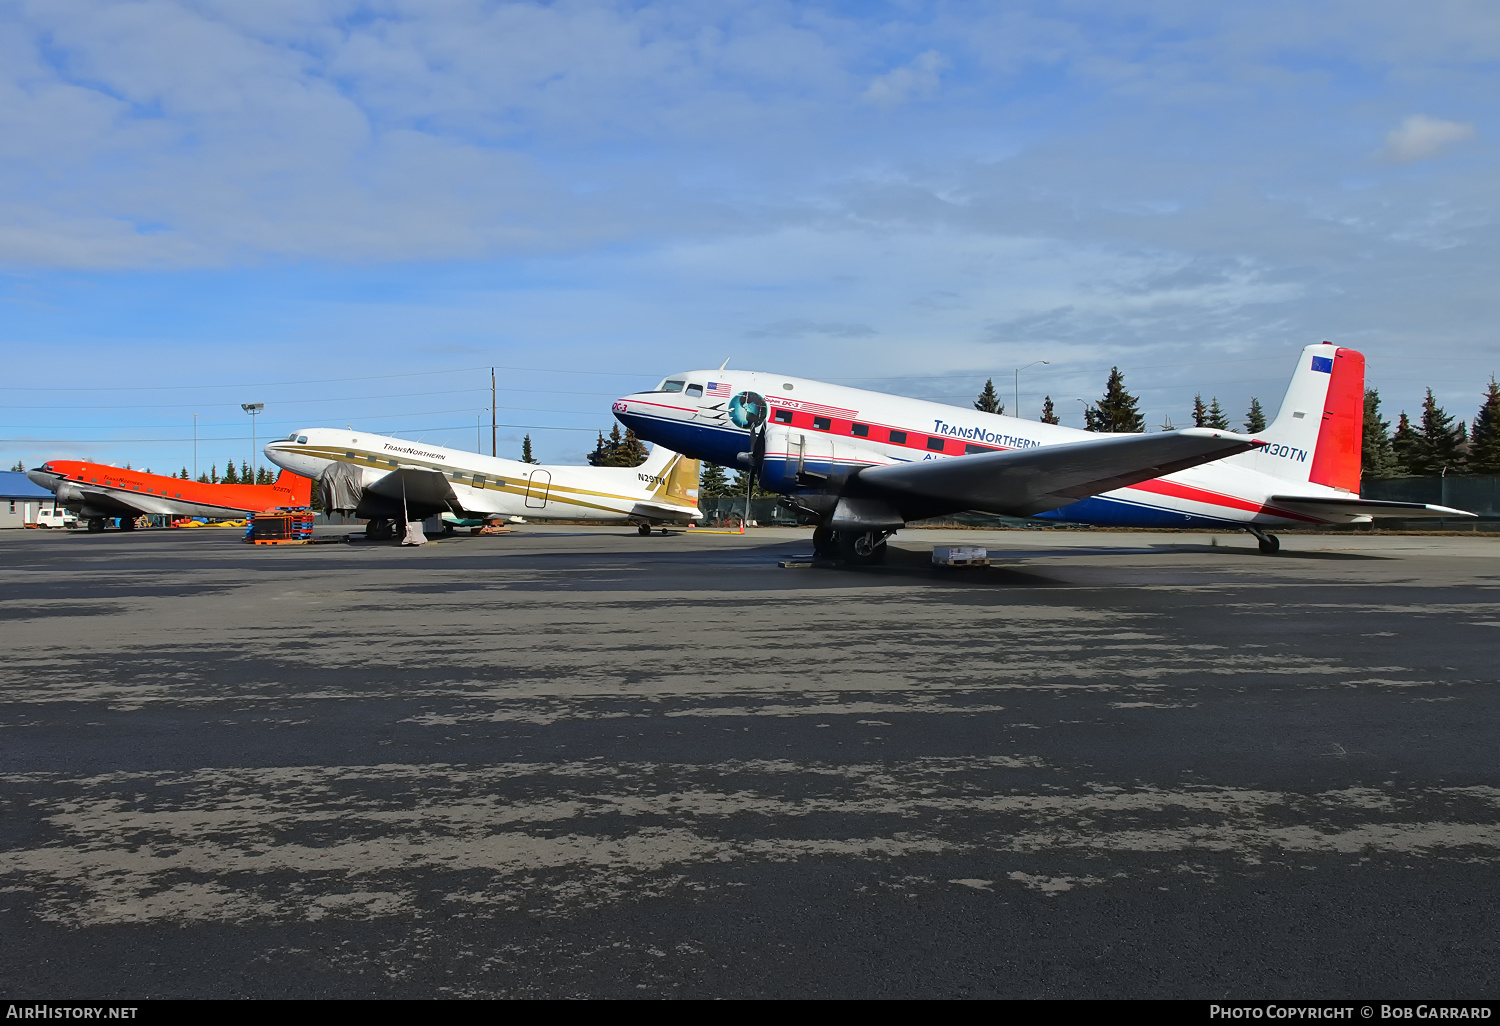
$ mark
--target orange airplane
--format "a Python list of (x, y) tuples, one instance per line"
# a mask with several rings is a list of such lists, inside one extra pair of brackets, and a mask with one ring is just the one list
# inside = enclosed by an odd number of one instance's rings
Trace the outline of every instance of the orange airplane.
[(120, 530), (134, 530), (136, 517), (143, 515), (165, 515), (175, 517), (235, 518), (279, 507), (307, 507), (310, 503), (312, 482), (308, 478), (283, 470), (271, 485), (204, 483), (83, 461), (54, 460), (26, 473), (30, 480), (54, 493), (58, 502), (87, 522), (87, 531), (102, 532), (108, 519), (119, 518)]

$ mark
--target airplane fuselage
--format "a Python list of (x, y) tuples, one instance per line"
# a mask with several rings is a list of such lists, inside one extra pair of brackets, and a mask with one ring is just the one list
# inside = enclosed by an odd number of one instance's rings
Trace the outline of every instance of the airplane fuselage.
[[(313, 427), (265, 445), (265, 456), (277, 465), (317, 480), (332, 463), (352, 468), (362, 489), (381, 491), (382, 481), (401, 469), (441, 475), (452, 495), (443, 508), (476, 516), (529, 517), (608, 521), (637, 520), (688, 523), (696, 517), (696, 484), (690, 501), (666, 501), (659, 496), (664, 476), (647, 468), (543, 466), (358, 431)], [(387, 486), (385, 499), (395, 515), (403, 498), (401, 491)]]
[(307, 505), (308, 483), (279, 479), (275, 483), (261, 485), (200, 482), (84, 461), (52, 460), (26, 474), (33, 482), (54, 492), (58, 502), (86, 521), (154, 515), (185, 517), (234, 518), (280, 506)]
[[(767, 487), (791, 496), (816, 490), (805, 478), (777, 470), (792, 463), (811, 463), (830, 470), (899, 462), (960, 459), (971, 454), (1063, 444), (1107, 437), (1099, 433), (767, 372), (698, 370), (670, 376), (655, 389), (620, 398), (613, 407), (616, 418), (642, 438), (721, 465), (746, 467), (751, 438), (745, 425), (735, 423), (734, 398), (748, 392), (764, 397), (770, 422), (794, 429), (815, 452), (767, 452), (763, 479)], [(1187, 528), (1216, 528), (1325, 522), (1301, 512), (1276, 508), (1270, 496), (1288, 491), (1288, 480), (1271, 472), (1277, 462), (1308, 463), (1310, 449), (1272, 443), (1261, 449), (1093, 496), (1037, 515), (1041, 518), (1102, 525)], [(1308, 495), (1348, 496), (1349, 492), (1304, 481), (1296, 490)], [(1326, 522), (1349, 522), (1369, 518), (1353, 516)]]

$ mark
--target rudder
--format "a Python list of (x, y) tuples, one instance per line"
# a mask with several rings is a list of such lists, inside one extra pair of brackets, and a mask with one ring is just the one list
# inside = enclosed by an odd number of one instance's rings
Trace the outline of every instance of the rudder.
[(1359, 351), (1323, 343), (1304, 347), (1277, 417), (1265, 431), (1256, 434), (1268, 444), (1252, 457), (1257, 470), (1287, 480), (1316, 484), (1358, 494), (1362, 440), (1365, 358)]

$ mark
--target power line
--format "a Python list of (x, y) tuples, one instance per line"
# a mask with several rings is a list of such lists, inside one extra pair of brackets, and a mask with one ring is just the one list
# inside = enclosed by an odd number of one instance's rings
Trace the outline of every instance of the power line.
[[(81, 443), (99, 444), (108, 443), (183, 443), (191, 440), (183, 437), (164, 438), (0, 438), (0, 443), (23, 444), (58, 444)], [(596, 427), (568, 427), (545, 425), (499, 423), (497, 427), (539, 431), (569, 431), (593, 433), (600, 430)], [(400, 432), (407, 433), (423, 431), (472, 430), (473, 424), (449, 425), (399, 428)], [(245, 436), (221, 436), (207, 437), (199, 436), (199, 442), (228, 441), (242, 443), (246, 440)], [(355, 428), (352, 433), (381, 434), (385, 432), (364, 428)]]

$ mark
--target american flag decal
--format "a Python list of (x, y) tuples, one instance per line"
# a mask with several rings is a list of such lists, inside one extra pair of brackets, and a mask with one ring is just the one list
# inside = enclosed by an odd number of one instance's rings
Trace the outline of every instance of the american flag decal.
[(722, 382), (715, 382), (709, 381), (706, 390), (708, 395), (727, 398), (731, 395), (730, 384)]

